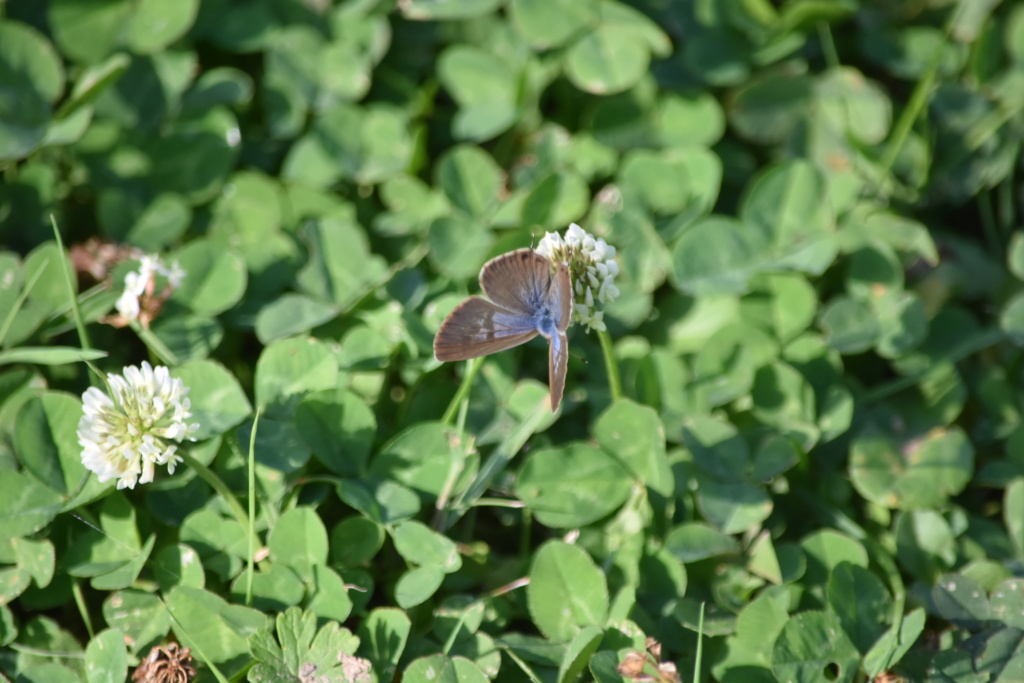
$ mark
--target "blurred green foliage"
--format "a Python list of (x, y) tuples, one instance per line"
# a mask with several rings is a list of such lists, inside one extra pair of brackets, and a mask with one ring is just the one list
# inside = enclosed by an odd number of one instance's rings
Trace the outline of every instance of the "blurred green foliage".
[[(204, 679), (382, 681), (623, 681), (615, 667), (652, 637), (687, 680), (746, 681), (861, 681), (885, 675), (926, 682), (1024, 680), (1024, 620), (1024, 243), (1019, 232), (1024, 194), (1024, 5), (996, 0), (592, 0), (8, 0), (0, 6), (0, 673), (18, 681), (119, 681), (156, 645), (172, 640), (190, 648)], [(557, 417), (545, 410), (546, 350), (539, 341), (486, 359), (455, 426), (442, 420), (463, 369), (434, 361), (430, 342), (443, 317), (468, 293), (483, 262), (575, 221), (619, 249), (621, 296), (606, 313), (624, 396), (616, 395), (597, 340), (574, 328), (565, 402)], [(125, 492), (86, 476), (75, 435), (90, 359), (112, 373), (148, 357), (187, 383), (200, 439), (188, 452), (256, 511), (257, 566), (249, 573), (249, 530), (194, 466)], [(146, 328), (107, 324), (133, 260), (148, 251), (188, 273)], [(63, 273), (78, 273), (75, 307)]]

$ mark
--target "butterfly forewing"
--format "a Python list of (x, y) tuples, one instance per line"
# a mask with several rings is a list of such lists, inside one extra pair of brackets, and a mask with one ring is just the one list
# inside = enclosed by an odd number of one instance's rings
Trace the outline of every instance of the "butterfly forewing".
[(552, 265), (549, 259), (530, 249), (520, 249), (491, 259), (483, 266), (480, 276), (480, 285), (487, 297), (499, 306), (512, 311), (532, 315), (545, 299), (552, 284)]
[(442, 362), (462, 360), (479, 357), (514, 347), (535, 337), (538, 333), (530, 317), (513, 313), (479, 297), (470, 297), (453, 310), (442, 324), (434, 340), (434, 353), (437, 360)]

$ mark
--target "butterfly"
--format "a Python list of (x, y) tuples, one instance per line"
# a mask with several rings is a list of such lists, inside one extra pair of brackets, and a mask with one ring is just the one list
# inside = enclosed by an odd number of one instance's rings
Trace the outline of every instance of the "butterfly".
[(479, 278), (481, 288), (488, 299), (472, 295), (456, 307), (442, 323), (434, 339), (434, 353), (436, 360), (444, 362), (471, 359), (505, 350), (524, 343), (540, 334), (549, 341), (549, 386), (552, 411), (557, 410), (564, 391), (568, 357), (568, 343), (566, 331), (571, 321), (573, 295), (569, 269), (565, 263), (555, 265), (548, 258), (529, 248), (523, 248), (493, 258), (482, 267)]

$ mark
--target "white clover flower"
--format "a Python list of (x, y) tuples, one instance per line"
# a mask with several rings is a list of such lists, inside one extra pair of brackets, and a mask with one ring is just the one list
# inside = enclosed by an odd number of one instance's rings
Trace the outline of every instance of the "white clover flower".
[(83, 394), (84, 412), (77, 429), (78, 441), (82, 448), (82, 464), (96, 475), (101, 483), (117, 477), (117, 489), (133, 488), (137, 482), (146, 483), (153, 481), (155, 465), (166, 465), (172, 475), (181, 457), (176, 454), (177, 446), (169, 441), (181, 442), (185, 437), (194, 440), (192, 435), (199, 425), (185, 423), (191, 417), (188, 390), (181, 380), (170, 377), (168, 368), (161, 366), (154, 368), (143, 360), (140, 368), (133, 366), (126, 367), (121, 375), (107, 374), (108, 386), (112, 397), (92, 386)]
[(600, 238), (596, 238), (573, 222), (566, 231), (564, 238), (557, 233), (545, 233), (536, 250), (543, 255), (558, 263), (564, 262), (569, 265), (574, 285), (575, 296), (573, 318), (591, 330), (605, 330), (604, 311), (599, 309), (598, 304), (607, 304), (617, 298), (619, 292), (613, 280), (619, 273), (619, 267), (615, 260), (616, 249)]
[[(164, 303), (176, 289), (180, 287), (186, 273), (175, 260), (169, 269), (165, 266), (158, 255), (145, 254), (140, 257), (139, 269), (126, 274), (124, 282), (124, 291), (115, 304), (119, 317), (114, 323), (119, 326), (127, 325), (131, 321), (138, 319), (147, 329), (152, 319), (158, 314)], [(162, 277), (167, 281), (161, 292), (157, 293), (157, 276)]]

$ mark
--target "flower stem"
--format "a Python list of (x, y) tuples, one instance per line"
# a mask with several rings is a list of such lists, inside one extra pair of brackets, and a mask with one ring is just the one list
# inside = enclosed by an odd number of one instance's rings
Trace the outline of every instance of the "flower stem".
[(456, 412), (463, 401), (467, 397), (476, 374), (482, 365), (483, 360), (482, 356), (474, 359), (470, 359), (467, 364), (467, 370), (464, 376), (461, 384), (441, 420), (443, 424), (450, 425), (455, 417)]
[(608, 376), (609, 388), (613, 402), (622, 398), (622, 389), (620, 376), (618, 366), (615, 358), (612, 340), (607, 330), (598, 330), (597, 332), (604, 357), (607, 376)]
[(250, 528), (248, 518), (245, 511), (222, 479), (206, 466), (201, 463), (183, 450), (177, 453), (182, 459), (185, 464), (195, 470), (199, 476), (224, 498), (230, 508), (243, 529), (248, 533)]

